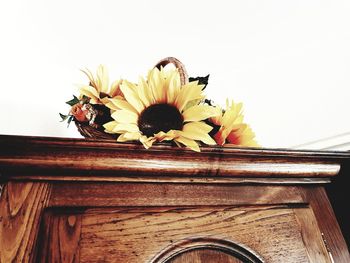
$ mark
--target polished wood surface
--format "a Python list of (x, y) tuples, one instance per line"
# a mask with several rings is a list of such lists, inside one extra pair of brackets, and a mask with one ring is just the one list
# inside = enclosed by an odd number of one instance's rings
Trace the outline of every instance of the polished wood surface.
[(119, 144), (112, 141), (98, 141), (82, 139), (28, 137), (16, 136), (3, 136), (0, 139), (1, 150), (0, 161), (3, 176), (10, 176), (14, 179), (23, 174), (29, 174), (49, 176), (59, 175), (60, 177), (76, 175), (82, 176), (88, 174), (91, 182), (91, 170), (96, 177), (104, 175), (113, 177), (146, 175), (151, 176), (202, 177), (258, 177), (263, 178), (267, 177), (292, 178), (328, 178), (337, 175), (340, 168), (339, 159), (348, 158), (348, 155), (339, 153), (277, 150), (224, 147), (202, 147), (202, 152), (198, 153), (192, 151), (166, 145), (156, 145), (148, 150), (138, 144)]
[(0, 201), (0, 262), (138, 262), (161, 263), (208, 262), (234, 263), (241, 262), (311, 262), (315, 263), (350, 262), (349, 252), (324, 189), (325, 185), (342, 170), (342, 164), (350, 155), (346, 153), (207, 147), (200, 154), (162, 144), (147, 151), (137, 144), (120, 144), (110, 141), (93, 141), (79, 139), (45, 138), (18, 136), (0, 136), (0, 179), (4, 186)]

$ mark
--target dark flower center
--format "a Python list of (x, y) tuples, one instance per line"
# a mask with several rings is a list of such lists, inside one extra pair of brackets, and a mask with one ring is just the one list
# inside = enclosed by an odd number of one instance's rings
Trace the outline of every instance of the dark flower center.
[(167, 104), (154, 104), (144, 109), (140, 116), (138, 120), (138, 125), (141, 132), (145, 135), (149, 137), (161, 131), (166, 132), (170, 130), (182, 130), (183, 126), (183, 116), (175, 106)]
[(101, 93), (99, 95), (101, 99), (106, 97), (111, 98), (109, 95), (103, 92), (99, 92)]

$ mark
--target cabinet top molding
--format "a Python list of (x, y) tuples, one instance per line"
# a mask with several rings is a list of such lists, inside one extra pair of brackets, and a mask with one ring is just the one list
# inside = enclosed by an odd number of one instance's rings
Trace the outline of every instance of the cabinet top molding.
[(163, 179), (169, 177), (175, 177), (194, 182), (199, 178), (209, 180), (221, 179), (245, 178), (246, 182), (254, 182), (248, 178), (283, 179), (290, 180), (294, 178), (304, 179), (304, 182), (315, 182), (319, 179), (326, 179), (337, 175), (343, 162), (350, 159), (350, 153), (343, 152), (309, 151), (278, 149), (261, 149), (228, 147), (201, 147), (201, 152), (197, 153), (192, 151), (163, 144), (154, 145), (151, 149), (144, 149), (141, 144), (119, 143), (109, 140), (97, 140), (62, 138), (23, 136), (0, 135), (0, 179), (4, 180), (19, 179), (56, 180), (86, 180), (90, 181), (113, 180), (117, 178), (152, 178)]

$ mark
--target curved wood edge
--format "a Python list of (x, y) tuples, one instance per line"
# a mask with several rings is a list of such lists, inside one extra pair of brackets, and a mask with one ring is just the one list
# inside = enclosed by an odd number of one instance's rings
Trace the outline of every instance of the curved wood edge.
[(105, 175), (112, 176), (141, 176), (212, 177), (236, 177), (285, 178), (327, 178), (337, 175), (340, 169), (342, 159), (350, 158), (349, 154), (342, 153), (310, 152), (299, 151), (277, 150), (224, 147), (203, 147), (202, 152), (198, 153), (166, 145), (159, 145), (147, 150), (137, 144), (123, 144), (106, 140), (102, 141), (58, 138), (46, 138), (19, 136), (0, 136), (0, 173), (3, 178), (9, 178), (15, 175), (36, 174), (55, 175), (69, 172), (73, 175), (87, 175), (94, 171), (93, 176)]
[(177, 243), (171, 244), (171, 246), (167, 247), (162, 251), (156, 257), (149, 262), (152, 263), (166, 263), (173, 259), (179, 255), (186, 252), (197, 249), (203, 249), (208, 248), (216, 250), (222, 251), (228, 254), (238, 256), (239, 259), (243, 260), (243, 262), (254, 263), (260, 263), (264, 261), (261, 256), (256, 254), (253, 250), (242, 245), (234, 243), (228, 240), (218, 239), (213, 238), (205, 236), (205, 237), (188, 238), (188, 239), (178, 241)]
[(338, 160), (345, 159), (350, 159), (350, 152), (334, 151), (299, 150), (287, 149), (272, 149), (264, 148), (242, 147), (237, 147), (227, 144), (223, 146), (201, 146), (201, 153), (197, 153), (187, 149), (175, 147), (166, 143), (160, 143), (156, 144), (149, 149), (145, 149), (140, 143), (118, 143), (114, 140), (102, 139), (78, 138), (51, 137), (39, 136), (7, 135), (0, 135), (0, 153), (5, 152), (13, 147), (59, 147), (59, 146), (67, 148), (86, 149), (102, 148), (106, 150), (135, 150), (152, 153), (168, 151), (177, 153), (186, 152), (195, 155), (214, 152), (228, 154), (235, 154), (241, 156), (258, 156), (263, 155), (267, 157), (284, 157), (288, 156), (290, 158), (309, 158), (334, 159)]

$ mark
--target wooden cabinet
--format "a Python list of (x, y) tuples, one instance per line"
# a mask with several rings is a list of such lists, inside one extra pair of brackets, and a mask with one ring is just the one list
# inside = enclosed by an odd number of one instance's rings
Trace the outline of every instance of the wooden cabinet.
[(240, 262), (311, 262), (315, 263), (350, 262), (349, 253), (324, 189), (341, 168), (342, 159), (350, 158), (348, 154), (340, 153), (210, 147), (203, 147), (201, 154), (165, 145), (157, 145), (148, 151), (138, 144), (119, 144), (109, 141), (11, 136), (0, 136), (0, 178), (4, 186), (0, 201), (0, 262), (125, 262), (170, 263), (205, 262), (235, 263)]

